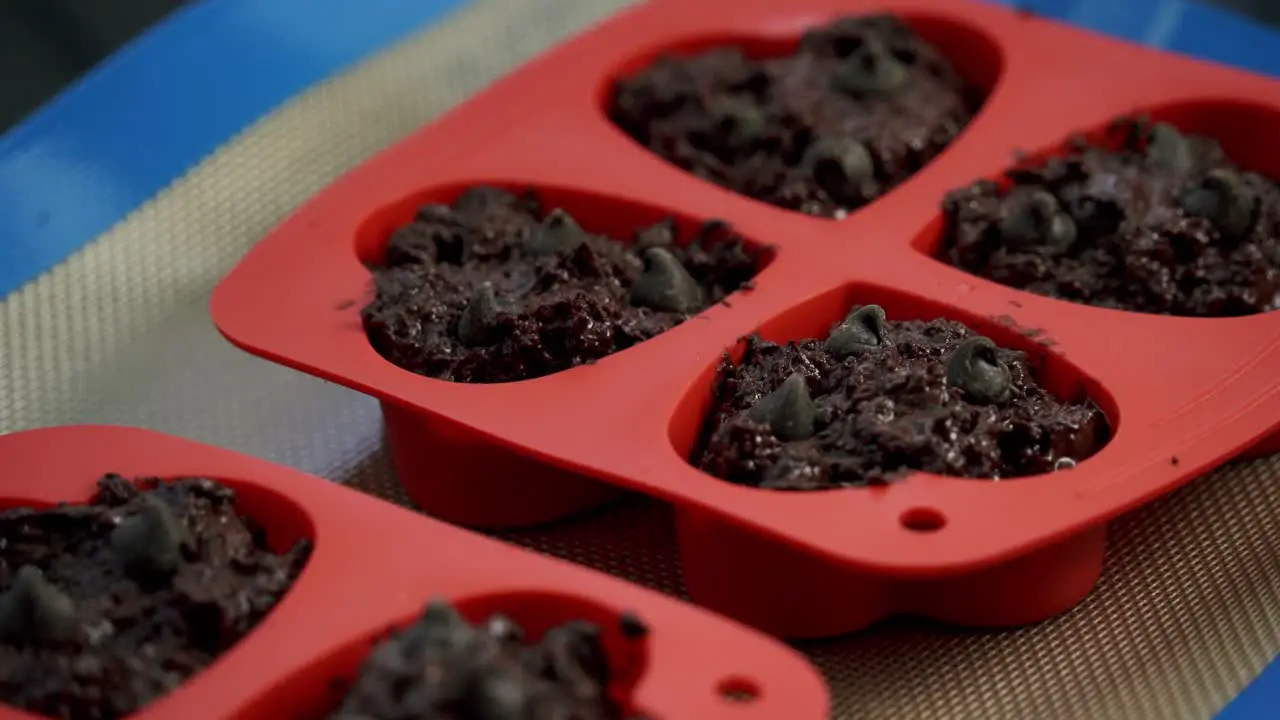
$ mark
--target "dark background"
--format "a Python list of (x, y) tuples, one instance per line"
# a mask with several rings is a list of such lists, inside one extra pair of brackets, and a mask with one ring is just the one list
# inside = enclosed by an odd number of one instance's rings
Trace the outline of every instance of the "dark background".
[[(174, 9), (184, 4), (185, 0), (0, 0), (0, 133), (16, 123), (41, 103), (94, 65), (102, 58)], [(1273, 0), (1209, 0), (1214, 4), (1250, 14), (1267, 22), (1280, 25), (1280, 3)]]

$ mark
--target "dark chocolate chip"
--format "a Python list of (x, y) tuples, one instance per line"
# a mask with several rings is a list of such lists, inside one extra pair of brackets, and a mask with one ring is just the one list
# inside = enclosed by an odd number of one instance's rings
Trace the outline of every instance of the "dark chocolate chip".
[(26, 642), (41, 644), (61, 641), (73, 637), (77, 630), (78, 624), (74, 603), (69, 597), (47, 581), (40, 570), (26, 564), (17, 570), (11, 589), (0, 598), (0, 640), (16, 644)]
[(895, 92), (906, 85), (910, 76), (909, 68), (894, 56), (881, 42), (864, 42), (848, 56), (835, 72), (833, 78), (834, 85), (840, 91), (856, 95), (875, 95)]
[(638, 639), (647, 636), (649, 632), (649, 627), (639, 616), (631, 612), (625, 612), (620, 615), (618, 623), (619, 630), (624, 637), (631, 639)]
[(725, 95), (712, 103), (709, 112), (718, 132), (734, 147), (749, 146), (760, 140), (767, 130), (769, 123), (766, 115), (759, 105), (745, 98)]
[(136, 580), (147, 581), (170, 575), (176, 571), (183, 561), (182, 548), (186, 541), (186, 528), (166, 502), (152, 493), (141, 496), (139, 510), (133, 515), (122, 520), (112, 533), (110, 538), (111, 548), (127, 574)]
[(875, 171), (873, 158), (865, 145), (851, 138), (824, 138), (816, 141), (808, 147), (801, 161), (801, 168), (810, 174), (818, 185), (834, 197), (840, 198), (868, 196), (867, 185), (874, 180)]
[(1187, 140), (1177, 128), (1167, 123), (1157, 123), (1151, 127), (1147, 137), (1146, 154), (1149, 163), (1166, 170), (1179, 173), (1184, 172), (1192, 166), (1194, 160)]
[(1258, 199), (1255, 193), (1240, 174), (1231, 170), (1219, 169), (1211, 171), (1197, 186), (1184, 192), (1179, 199), (1181, 207), (1189, 214), (1207, 219), (1226, 236), (1236, 238), (1246, 235), (1253, 226)]
[(1125, 220), (1125, 212), (1121, 199), (1119, 178), (1113, 173), (1103, 173), (1099, 172), (1086, 180), (1080, 190), (1080, 194), (1073, 208), (1073, 214), (1079, 234), (1096, 236), (1109, 235), (1117, 231)]
[(977, 404), (997, 404), (1005, 402), (1010, 398), (1012, 386), (1010, 371), (998, 358), (994, 342), (985, 337), (972, 337), (962, 342), (953, 352), (948, 364), (947, 381), (949, 385), (962, 391), (969, 400)]
[(587, 234), (570, 215), (560, 208), (556, 208), (545, 217), (540, 226), (532, 235), (526, 246), (526, 251), (533, 255), (551, 255), (570, 252), (586, 240)]
[(491, 283), (486, 282), (480, 285), (460, 315), (457, 322), (457, 336), (460, 342), (469, 347), (481, 347), (494, 344), (498, 338), (498, 312), (496, 295)]
[(815, 431), (817, 408), (810, 394), (805, 376), (799, 373), (793, 373), (777, 389), (758, 400), (748, 411), (748, 415), (751, 419), (768, 425), (776, 437), (785, 441), (797, 441), (812, 437)]
[(544, 637), (543, 642), (548, 662), (555, 676), (562, 681), (584, 685), (605, 680), (609, 673), (608, 659), (604, 656), (599, 640), (599, 628), (587, 621), (573, 620), (548, 631)]
[(522, 628), (509, 617), (500, 613), (496, 613), (488, 618), (485, 623), (485, 630), (491, 637), (504, 643), (520, 642), (524, 636)]
[(630, 300), (633, 305), (646, 307), (660, 311), (687, 314), (697, 312), (705, 303), (702, 289), (675, 256), (666, 248), (655, 247), (645, 250), (643, 255), (645, 268), (631, 288)]
[(1062, 211), (1056, 198), (1049, 192), (1041, 190), (1013, 195), (1005, 199), (999, 224), (1000, 237), (1014, 247), (1029, 245), (1042, 245), (1064, 252), (1075, 242), (1077, 235), (1075, 223), (1068, 214)]
[(402, 639), (406, 654), (418, 656), (430, 651), (444, 649), (456, 649), (466, 646), (476, 634), (476, 630), (469, 624), (447, 600), (437, 598), (428, 602), (416, 623), (405, 630)]
[(885, 333), (886, 314), (882, 307), (875, 305), (866, 305), (849, 314), (843, 321), (833, 327), (824, 345), (828, 351), (838, 356), (847, 356), (859, 351), (877, 350), (883, 347), (886, 340)]
[(668, 247), (674, 244), (676, 237), (676, 233), (674, 220), (668, 218), (635, 232), (635, 244), (637, 249), (642, 251), (651, 247)]
[(487, 672), (473, 678), (467, 687), (465, 698), (461, 704), (465, 708), (464, 717), (476, 720), (523, 720), (528, 717), (530, 698), (528, 684), (510, 675)]

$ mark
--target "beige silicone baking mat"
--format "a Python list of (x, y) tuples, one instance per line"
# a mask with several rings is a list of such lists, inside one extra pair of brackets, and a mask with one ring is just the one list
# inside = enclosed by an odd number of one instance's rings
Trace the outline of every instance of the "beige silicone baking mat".
[[(543, 48), (625, 4), (620, 0), (481, 0), (441, 24), (303, 95), (248, 129), (103, 237), (0, 304), (0, 431), (91, 421), (145, 426), (261, 456), (398, 500), (397, 482), (381, 443), (378, 404), (366, 397), (241, 354), (219, 339), (207, 315), (207, 300), (216, 281), (285, 214), (346, 169), (429, 120)], [(1116, 524), (1104, 580), (1089, 600), (1065, 617), (1038, 626), (1006, 632), (971, 632), (910, 622), (892, 623), (846, 639), (802, 645), (830, 681), (836, 718), (1209, 718), (1235, 695), (1280, 651), (1280, 459), (1239, 465), (1217, 473)], [(649, 501), (629, 501), (590, 517), (544, 529), (507, 534), (509, 540), (679, 595), (683, 593), (669, 512)]]

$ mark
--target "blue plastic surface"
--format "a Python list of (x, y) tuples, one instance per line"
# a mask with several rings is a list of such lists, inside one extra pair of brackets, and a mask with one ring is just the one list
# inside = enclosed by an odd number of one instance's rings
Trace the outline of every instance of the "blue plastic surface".
[(460, 0), (205, 0), (180, 9), (131, 43), (0, 138), (0, 298), (50, 268), (116, 223), (246, 126), (297, 92), (407, 35), (466, 1)]
[[(416, 30), (467, 0), (205, 0), (181, 9), (130, 44), (8, 133), (0, 136), (0, 298), (49, 269), (112, 226), (246, 126), (303, 89)], [(1185, 0), (996, 0), (1125, 39), (1280, 76), (1280, 36), (1245, 19)], [(1280, 719), (1280, 663), (1278, 659), (1219, 716), (1219, 720)]]
[(1215, 720), (1274, 720), (1280, 717), (1280, 658), (1272, 661), (1259, 677), (1218, 714)]

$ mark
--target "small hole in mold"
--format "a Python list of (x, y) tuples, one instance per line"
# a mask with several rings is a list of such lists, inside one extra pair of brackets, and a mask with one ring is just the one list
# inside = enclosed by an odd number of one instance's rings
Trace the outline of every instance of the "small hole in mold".
[[(1280, 307), (1280, 232), (1272, 219), (1280, 213), (1280, 145), (1268, 140), (1280, 119), (1278, 109), (1246, 102), (1222, 100), (1170, 104), (1082, 129), (1078, 136), (1031, 153), (1008, 170), (952, 192), (943, 203), (939, 217), (913, 243), (918, 250), (965, 271), (1003, 285), (1072, 302), (1134, 312), (1189, 317), (1234, 317), (1268, 312)], [(1136, 210), (1130, 208), (1130, 196), (1145, 198)]]
[(1004, 65), (1000, 44), (980, 29), (948, 17), (915, 13), (899, 17), (850, 14), (851, 25), (832, 17), (787, 36), (771, 34), (689, 38), (636, 54), (607, 76), (597, 99), (604, 114), (633, 141), (687, 172), (754, 199), (789, 210), (838, 219), (888, 193), (915, 174), (959, 137), (996, 86)]
[(497, 383), (533, 379), (601, 360), (671, 329), (744, 289), (771, 261), (774, 253), (765, 245), (745, 239), (721, 219), (693, 216), (601, 194), (500, 183), (476, 183), (431, 189), (394, 202), (371, 214), (356, 234), (356, 254), (375, 274), (375, 297), (362, 313), (367, 338), (378, 353), (399, 367), (427, 377), (466, 383)]
[[(212, 663), (234, 662), (241, 641), (253, 636), (256, 627), (271, 617), (305, 572), (316, 532), (309, 515), (292, 500), (252, 482), (194, 475), (179, 478), (127, 477), (106, 473), (100, 478), (87, 478), (82, 490), (58, 503), (10, 498), (0, 499), (0, 513), (18, 508), (34, 510), (0, 518), (0, 538), (24, 537), (24, 542), (0, 543), (0, 594), (11, 591), (23, 566), (34, 566), (61, 599), (48, 604), (65, 614), (62, 628), (71, 634), (69, 644), (47, 646), (38, 634), (25, 639), (56, 662), (45, 662), (49, 682), (32, 685), (5, 698), (14, 706), (36, 713), (130, 717), (167, 695), (174, 679), (191, 682)], [(197, 577), (192, 572), (205, 573), (215, 600), (235, 592), (252, 594), (260, 600), (251, 608), (189, 606), (179, 584)], [(67, 667), (68, 650), (81, 653), (84, 659), (118, 670), (110, 679), (123, 690), (105, 694), (101, 676), (74, 677), (56, 668)], [(231, 562), (219, 551), (220, 535), (246, 552), (247, 565)], [(154, 637), (153, 661), (137, 664), (131, 659), (139, 652), (138, 637)], [(132, 628), (131, 633), (96, 635), (102, 623)], [(234, 491), (234, 507), (228, 506), (232, 496), (208, 484), (209, 480)], [(104, 594), (124, 599), (115, 603), (98, 602)], [(31, 623), (23, 629), (38, 632), (38, 623)], [(68, 695), (66, 687), (84, 688)], [(64, 507), (71, 512), (49, 515)], [(168, 608), (156, 614), (152, 606)], [(311, 539), (311, 548), (298, 542)]]
[(901, 525), (908, 530), (924, 533), (935, 532), (945, 527), (947, 518), (939, 511), (933, 508), (919, 507), (904, 512), (900, 518)]
[[(972, 480), (1040, 477), (1066, 468), (1063, 457), (1085, 462), (1109, 441), (1121, 421), (1113, 398), (1099, 384), (1052, 350), (1052, 329), (1021, 328), (883, 287), (851, 285), (821, 294), (766, 321), (757, 329), (759, 370), (741, 371), (751, 338), (734, 345), (721, 362), (707, 368), (680, 401), (668, 429), (675, 450), (706, 473), (736, 483), (764, 489), (816, 491), (881, 485), (916, 470)], [(851, 307), (878, 304), (885, 312), (884, 346), (877, 350), (828, 351), (826, 342), (833, 326), (845, 320)], [(996, 384), (1013, 389), (980, 398), (981, 387), (949, 375), (966, 337), (956, 322), (1002, 349), (992, 370), (982, 369), (990, 356), (981, 347), (970, 346), (969, 372), (1000, 377), (1006, 367), (1010, 375)], [(1059, 403), (1043, 415), (1021, 412)], [(997, 420), (981, 420), (996, 411)], [(863, 329), (873, 331), (874, 319)]]
[[(508, 592), (462, 597), (452, 603), (469, 623), (479, 624), (498, 613), (507, 616), (524, 631), (524, 642), (538, 642), (549, 629), (574, 620), (583, 620), (601, 627), (603, 644), (610, 668), (609, 696), (620, 705), (625, 717), (634, 712), (632, 694), (648, 663), (648, 651), (644, 638), (629, 631), (624, 616), (637, 615), (642, 621), (645, 614), (620, 612), (602, 606), (586, 598), (541, 592)], [(262, 693), (243, 716), (254, 718), (292, 717), (301, 720), (323, 720), (343, 703), (371, 651), (390, 636), (413, 625), (422, 614), (420, 606), (409, 613), (390, 618), (355, 637), (349, 638), (296, 673), (283, 679), (268, 692)], [(423, 600), (424, 607), (431, 596)]]
[(726, 702), (734, 704), (749, 704), (758, 700), (761, 694), (760, 686), (753, 680), (743, 677), (735, 676), (722, 680), (717, 686), (716, 691)]

